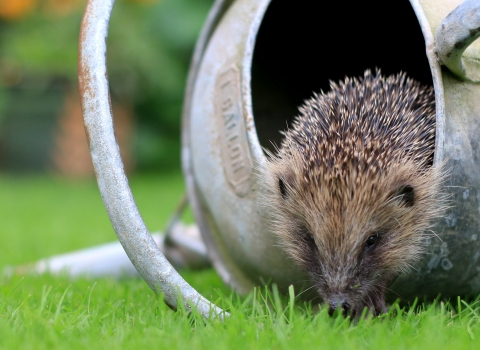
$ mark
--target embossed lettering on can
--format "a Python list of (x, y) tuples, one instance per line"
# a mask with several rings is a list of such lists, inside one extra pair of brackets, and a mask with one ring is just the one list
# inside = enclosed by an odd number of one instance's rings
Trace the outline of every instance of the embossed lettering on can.
[(241, 99), (240, 78), (238, 69), (233, 65), (221, 71), (217, 78), (215, 90), (215, 111), (220, 138), (222, 159), (223, 167), (228, 181), (238, 196), (242, 197), (246, 195), (250, 188), (250, 181), (252, 169), (252, 164), (245, 127)]

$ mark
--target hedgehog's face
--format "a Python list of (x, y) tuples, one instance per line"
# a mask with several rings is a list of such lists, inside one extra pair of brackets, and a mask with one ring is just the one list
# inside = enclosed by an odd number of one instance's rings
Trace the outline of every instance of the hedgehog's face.
[(387, 308), (384, 295), (388, 285), (396, 275), (406, 270), (421, 252), (422, 233), (428, 226), (436, 207), (432, 197), (436, 183), (433, 170), (430, 174), (413, 176), (411, 169), (393, 169), (391, 173), (371, 179), (360, 186), (349, 186), (352, 182), (336, 179), (330, 183), (305, 185), (304, 180), (298, 177), (281, 176), (277, 177), (276, 190), (278, 198), (283, 203), (275, 214), (275, 228), (288, 252), (309, 273), (318, 292), (324, 301), (329, 304), (330, 314), (337, 310), (359, 317), (366, 306), (374, 315), (384, 312)]

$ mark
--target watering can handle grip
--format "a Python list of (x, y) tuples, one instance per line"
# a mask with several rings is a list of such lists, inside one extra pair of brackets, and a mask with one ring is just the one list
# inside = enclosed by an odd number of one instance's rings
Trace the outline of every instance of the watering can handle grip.
[(141, 217), (132, 195), (124, 169), (115, 135), (111, 112), (106, 63), (106, 41), (108, 30), (108, 24), (114, 0), (89, 0), (85, 10), (80, 34), (79, 53), (79, 83), (85, 127), (98, 184), (103, 202), (118, 238), (132, 263), (143, 278), (156, 293), (163, 293), (165, 301), (171, 308), (176, 309), (180, 306), (176, 302), (181, 302), (186, 310), (191, 310), (193, 305), (202, 316), (222, 318), (228, 314), (209, 302), (187, 283), (170, 264), (155, 243)]
[(480, 66), (478, 57), (474, 60), (470, 60), (466, 58), (461, 58), (464, 52), (470, 44), (480, 37), (480, 1), (476, 0), (466, 0), (453, 10), (442, 22), (438, 28), (436, 34), (436, 51), (441, 64), (443, 64), (454, 74), (462, 80), (468, 81), (476, 83), (480, 83)]

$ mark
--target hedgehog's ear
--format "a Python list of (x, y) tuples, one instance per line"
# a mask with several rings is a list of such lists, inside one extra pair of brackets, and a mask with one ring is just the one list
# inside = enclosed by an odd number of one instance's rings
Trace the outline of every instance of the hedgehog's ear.
[(283, 178), (278, 178), (278, 181), (279, 189), (283, 199), (286, 199), (288, 196), (288, 192), (287, 187), (285, 183), (282, 179)]
[(291, 172), (287, 170), (286, 172), (282, 172), (277, 174), (278, 180), (278, 188), (283, 199), (286, 199), (290, 196), (291, 192), (294, 187), (294, 176)]
[(415, 192), (414, 188), (410, 185), (402, 185), (397, 191), (395, 195), (396, 198), (399, 198), (400, 201), (408, 207), (412, 207), (415, 203)]

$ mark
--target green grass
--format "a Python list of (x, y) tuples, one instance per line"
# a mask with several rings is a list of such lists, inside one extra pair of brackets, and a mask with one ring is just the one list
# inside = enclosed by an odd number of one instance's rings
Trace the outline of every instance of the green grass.
[[(34, 177), (4, 177), (0, 178), (0, 246), (2, 250), (0, 257), (0, 266), (7, 264), (19, 264), (37, 260), (44, 257), (98, 244), (116, 240), (116, 236), (109, 221), (94, 180), (86, 181), (68, 181), (62, 178)], [(133, 177), (130, 182), (137, 204), (150, 231), (161, 231), (184, 191), (183, 179), (178, 172), (160, 177), (153, 176)]]
[[(388, 314), (375, 318), (368, 317), (355, 323), (341, 317), (330, 318), (324, 308), (296, 301), (293, 294), (280, 297), (274, 290), (257, 289), (246, 297), (240, 297), (226, 288), (213, 270), (183, 271), (183, 276), (205, 296), (232, 314), (224, 323), (217, 320), (203, 320), (196, 315), (187, 315), (184, 311), (173, 312), (139, 279), (82, 279), (71, 280), (65, 276), (35, 275), (0, 277), (0, 349), (41, 349), (72, 348), (107, 349), (151, 348), (174, 349), (386, 349), (480, 349), (480, 304), (476, 302), (466, 303), (456, 299), (450, 304), (436, 302), (403, 310), (397, 305), (393, 305)], [(8, 265), (24, 264), (54, 254), (62, 253), (114, 240), (115, 236), (102, 205), (96, 185), (93, 181), (76, 182), (44, 177), (0, 177), (0, 269)], [(183, 183), (180, 173), (161, 176), (144, 176), (131, 178), (131, 185), (142, 215), (150, 230), (154, 231), (162, 229), (183, 191)]]

